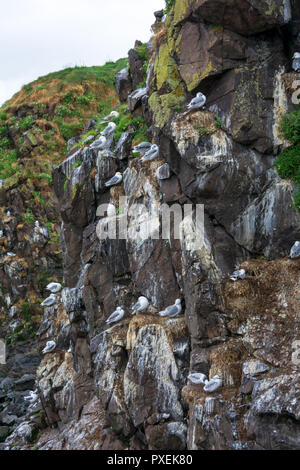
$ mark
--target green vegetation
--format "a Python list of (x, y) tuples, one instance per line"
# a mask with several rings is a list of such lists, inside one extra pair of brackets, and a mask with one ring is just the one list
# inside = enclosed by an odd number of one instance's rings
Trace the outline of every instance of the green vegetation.
[(298, 106), (295, 110), (286, 114), (282, 119), (280, 127), (281, 136), (286, 139), (292, 145), (288, 148), (279, 154), (275, 162), (275, 167), (280, 176), (285, 179), (290, 179), (296, 184), (295, 205), (300, 212), (300, 107)]
[(146, 60), (148, 55), (148, 52), (147, 43), (143, 43), (142, 45), (136, 47), (136, 50), (139, 56), (142, 60)]
[[(128, 61), (126, 57), (115, 62), (107, 62), (104, 66), (82, 67), (76, 66), (72, 68), (67, 68), (63, 70), (51, 73), (43, 77), (40, 77), (37, 81), (44, 84), (48, 83), (53, 80), (60, 80), (63, 85), (74, 84), (82, 84), (86, 81), (91, 81), (95, 80), (110, 85), (114, 83), (114, 78), (116, 73), (122, 69), (128, 66)], [(29, 85), (33, 85), (34, 83)]]
[(288, 140), (290, 144), (295, 145), (300, 144), (300, 105), (294, 111), (290, 112), (283, 116), (280, 127), (281, 136)]
[(168, 13), (169, 13), (172, 8), (175, 4), (175, 0), (165, 0), (166, 5), (165, 8), (164, 12), (167, 14)]
[(0, 149), (0, 179), (4, 179), (8, 178), (12, 176), (16, 173), (17, 169), (16, 165), (17, 161), (18, 153), (16, 149), (15, 150), (5, 151)]
[(18, 124), (18, 129), (25, 131), (30, 129), (33, 125), (34, 124), (34, 120), (33, 116), (29, 115), (21, 120)]
[(24, 220), (24, 222), (30, 224), (34, 224), (35, 220), (35, 218), (33, 214), (31, 209), (29, 208), (27, 208), (26, 212), (22, 214), (22, 216)]
[(215, 119), (215, 123), (217, 128), (221, 128), (224, 127), (224, 123), (222, 122), (218, 116), (216, 116)]

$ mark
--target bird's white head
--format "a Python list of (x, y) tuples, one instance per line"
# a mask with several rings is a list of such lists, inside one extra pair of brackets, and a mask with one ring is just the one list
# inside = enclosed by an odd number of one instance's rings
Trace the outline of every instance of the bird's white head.
[(117, 172), (116, 175), (118, 177), (122, 177), (122, 173), (121, 172)]
[(295, 52), (294, 57), (296, 59), (300, 59), (300, 52)]
[(177, 299), (175, 303), (177, 305), (181, 305), (181, 299)]
[(151, 148), (151, 150), (155, 151), (158, 150), (158, 146), (155, 144), (153, 144)]

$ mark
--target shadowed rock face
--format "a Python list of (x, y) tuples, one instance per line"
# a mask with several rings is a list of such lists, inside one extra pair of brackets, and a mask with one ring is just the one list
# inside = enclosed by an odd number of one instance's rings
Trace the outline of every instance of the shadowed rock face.
[[(153, 28), (161, 35), (153, 40), (154, 47), (149, 56), (149, 96), (133, 105), (135, 115), (144, 115), (152, 139), (160, 148), (159, 159), (145, 163), (131, 156), (131, 135), (124, 136), (108, 152), (82, 147), (74, 157), (79, 165), (74, 171), (68, 160), (55, 169), (53, 176), (63, 222), (62, 228), (65, 286), (55, 305), (46, 309), (40, 329), (40, 342), (56, 340), (57, 350), (44, 357), (37, 374), (39, 394), (48, 425), (57, 425), (60, 431), (46, 430), (35, 445), (42, 449), (121, 449), (182, 450), (299, 449), (299, 365), (298, 356), (300, 296), (300, 260), (287, 257), (294, 242), (300, 239), (300, 217), (294, 206), (294, 186), (276, 175), (273, 166), (277, 152), (286, 146), (278, 130), (280, 116), (292, 107), (290, 83), (298, 76), (290, 71), (290, 52), (297, 43), (300, 15), (295, 2), (273, 0), (245, 2), (232, 0), (177, 0), (165, 23), (169, 34), (162, 34), (161, 23)], [(200, 237), (193, 220), (185, 219), (180, 226), (182, 239), (176, 239), (173, 228), (169, 237), (143, 240), (142, 231), (153, 218), (153, 203), (177, 204), (180, 210), (185, 204), (204, 204), (204, 230)], [(127, 220), (127, 240), (99, 240), (96, 234), (97, 224), (106, 225), (112, 218), (97, 214), (97, 206), (111, 202), (117, 207), (117, 221)], [(218, 374), (223, 386), (211, 394), (186, 380), (191, 372), (204, 373), (210, 380)], [(125, 75), (136, 85), (142, 82), (142, 64), (133, 49), (130, 53), (130, 73)], [(178, 297), (183, 301), (183, 314), (175, 318), (161, 318), (157, 312), (174, 303)], [(187, 112), (186, 105), (197, 91), (202, 91), (208, 97), (206, 108)], [(149, 310), (131, 317), (132, 308), (141, 294), (150, 300)], [(118, 323), (108, 327), (105, 322), (118, 305), (124, 308), (126, 316)], [(118, 170), (123, 172), (123, 183), (109, 190), (104, 185)], [(246, 279), (232, 282), (229, 277), (237, 267), (246, 271)], [(129, 86), (118, 89), (121, 101), (133, 91)], [(127, 195), (127, 207), (119, 206), (118, 198)], [(16, 435), (4, 445), (8, 448), (19, 439)], [(143, 203), (144, 210), (140, 211), (136, 203)], [(86, 436), (79, 443), (81, 432)]]

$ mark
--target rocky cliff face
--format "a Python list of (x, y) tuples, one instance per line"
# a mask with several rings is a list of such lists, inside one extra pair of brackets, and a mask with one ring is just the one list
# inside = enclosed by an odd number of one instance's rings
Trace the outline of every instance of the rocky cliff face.
[[(121, 101), (128, 101), (128, 110), (123, 106), (117, 128), (120, 134), (101, 151), (93, 145), (80, 145), (52, 172), (62, 220), (62, 239), (65, 287), (52, 306), (46, 308), (39, 330), (40, 345), (54, 339), (55, 350), (45, 355), (37, 371), (36, 382), (47, 427), (41, 430), (35, 446), (40, 449), (190, 449), (300, 449), (300, 375), (294, 347), (299, 340), (300, 284), (300, 260), (287, 257), (294, 242), (300, 239), (300, 217), (294, 203), (295, 187), (292, 182), (280, 179), (273, 167), (276, 155), (288, 145), (279, 131), (281, 116), (292, 107), (293, 82), (299, 78), (291, 67), (291, 56), (299, 49), (300, 19), (299, 2), (283, 0), (249, 1), (209, 0), (176, 0), (164, 21), (157, 21), (153, 27), (155, 34), (146, 48), (138, 42), (129, 55), (130, 69), (119, 72), (116, 81)], [(167, 205), (204, 204), (205, 222), (200, 247), (194, 219), (182, 223), (180, 229), (184, 236), (143, 240), (139, 231), (153, 216), (151, 208), (154, 203)], [(105, 226), (112, 218), (96, 211), (99, 205), (113, 203), (119, 222), (127, 213), (128, 239), (99, 240), (95, 227)], [(140, 141), (142, 119), (147, 125), (146, 136), (160, 147), (159, 158), (143, 163), (132, 154), (132, 146)], [(26, 447), (37, 425), (29, 418), (7, 440), (3, 447)], [(193, 372), (203, 373), (210, 379), (217, 375), (222, 379), (221, 387), (209, 394), (186, 379)], [(183, 299), (184, 313), (174, 318), (161, 318), (157, 313), (178, 299)], [(205, 109), (188, 111), (186, 105), (199, 90), (208, 97)], [(142, 294), (151, 304), (148, 310), (131, 317), (131, 308)], [(121, 304), (126, 316), (114, 326), (106, 326), (107, 317)], [(123, 172), (123, 183), (108, 190), (104, 183), (117, 172)], [(246, 279), (233, 282), (229, 277), (237, 267), (246, 271)], [(126, 206), (119, 205), (119, 196), (126, 196)], [(135, 209), (138, 202), (147, 210), (142, 213)]]

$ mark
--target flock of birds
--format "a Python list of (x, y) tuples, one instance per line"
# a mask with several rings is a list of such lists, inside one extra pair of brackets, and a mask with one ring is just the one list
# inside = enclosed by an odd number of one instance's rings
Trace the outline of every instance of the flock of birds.
[[(177, 316), (177, 315), (181, 314), (182, 310), (181, 300), (177, 299), (174, 305), (169, 306), (165, 309), (157, 314), (161, 317), (168, 317), (172, 318)], [(138, 313), (145, 312), (143, 311), (147, 310), (150, 304), (149, 300), (145, 296), (141, 296), (138, 300), (136, 304), (133, 306), (131, 314), (132, 316)], [(116, 323), (123, 319), (125, 315), (125, 311), (122, 307), (118, 307), (111, 315), (106, 322), (107, 325), (111, 324)]]
[(195, 385), (204, 385), (203, 390), (207, 393), (212, 393), (216, 391), (222, 387), (223, 383), (222, 379), (219, 375), (215, 375), (210, 381), (207, 378), (205, 374), (199, 373), (193, 373), (188, 376), (188, 380)]
[[(155, 144), (151, 144), (150, 142), (142, 142), (133, 148), (132, 151), (134, 153), (138, 153), (142, 158), (139, 160), (143, 163), (147, 162), (152, 161), (159, 157), (160, 151), (159, 146)], [(107, 141), (107, 137), (114, 133), (116, 130), (116, 124), (113, 122), (109, 122), (112, 119), (116, 118), (120, 115), (115, 110), (109, 115), (102, 120), (102, 124), (109, 121), (108, 125), (101, 134), (101, 137), (92, 144), (90, 148), (99, 149), (104, 149), (106, 145)], [(188, 111), (199, 109), (205, 106), (206, 102), (206, 97), (203, 93), (199, 92), (190, 102), (187, 106)], [(105, 183), (105, 187), (108, 188), (118, 185), (123, 182), (123, 176), (121, 172), (117, 172), (110, 180)]]

